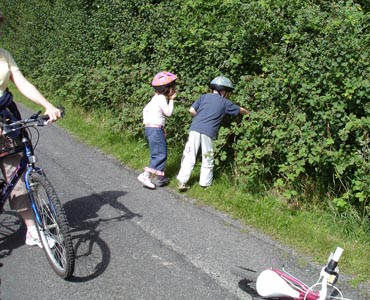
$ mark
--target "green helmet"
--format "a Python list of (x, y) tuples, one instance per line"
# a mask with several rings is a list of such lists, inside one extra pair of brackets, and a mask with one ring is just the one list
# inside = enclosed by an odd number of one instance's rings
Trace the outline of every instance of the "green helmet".
[(223, 76), (218, 76), (212, 80), (210, 84), (210, 88), (213, 90), (221, 91), (225, 90), (226, 91), (233, 91), (234, 89), (232, 82), (227, 78)]

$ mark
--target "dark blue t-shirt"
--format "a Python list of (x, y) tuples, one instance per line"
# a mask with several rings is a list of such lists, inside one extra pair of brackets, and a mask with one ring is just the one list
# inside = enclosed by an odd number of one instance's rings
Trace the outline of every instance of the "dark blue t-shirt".
[(193, 118), (191, 126), (189, 131), (196, 131), (200, 133), (204, 134), (214, 139), (216, 138), (219, 127), (225, 114), (232, 115), (238, 115), (240, 111), (240, 106), (233, 104), (232, 102), (216, 93), (208, 94), (202, 95), (194, 102), (192, 106), (197, 113)]

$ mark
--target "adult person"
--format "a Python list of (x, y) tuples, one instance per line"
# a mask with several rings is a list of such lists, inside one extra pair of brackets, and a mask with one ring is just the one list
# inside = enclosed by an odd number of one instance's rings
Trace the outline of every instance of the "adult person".
[[(28, 99), (43, 107), (46, 115), (50, 118), (48, 122), (53, 122), (61, 117), (61, 112), (44, 97), (34, 85), (25, 78), (11, 55), (7, 50), (0, 48), (0, 112), (2, 111), (12, 115), (16, 118), (20, 116), (8, 87), (10, 81), (12, 81), (17, 89)], [(27, 228), (26, 241), (24, 242), (28, 245), (35, 245), (42, 247), (35, 225), (34, 215), (30, 207), (29, 201), (23, 177), (21, 178), (10, 195), (10, 208), (18, 212), (21, 216)], [(5, 137), (0, 134), (0, 167), (5, 180), (9, 180), (9, 176), (14, 172), (22, 157), (22, 153), (7, 154), (7, 149), (21, 144), (21, 134), (13, 139), (9, 137)], [(0, 11), (0, 25), (4, 24), (4, 17)]]

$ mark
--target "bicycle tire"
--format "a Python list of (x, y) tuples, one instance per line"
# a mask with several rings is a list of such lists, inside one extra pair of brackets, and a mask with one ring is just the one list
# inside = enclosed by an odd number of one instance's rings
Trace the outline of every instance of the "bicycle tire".
[[(67, 280), (73, 275), (75, 264), (75, 257), (73, 245), (67, 220), (64, 210), (56, 193), (52, 185), (45, 175), (43, 175), (36, 173), (32, 173), (29, 179), (31, 190), (31, 196), (36, 208), (35, 214), (37, 214), (36, 219), (36, 225), (43, 248), (44, 251), (50, 264), (58, 276)], [(54, 245), (50, 245), (49, 242), (53, 244), (55, 241)]]

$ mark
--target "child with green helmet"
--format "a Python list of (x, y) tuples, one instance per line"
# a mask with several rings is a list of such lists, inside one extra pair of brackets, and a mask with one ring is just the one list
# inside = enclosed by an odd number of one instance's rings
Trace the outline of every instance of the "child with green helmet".
[(199, 146), (202, 150), (202, 162), (199, 183), (203, 188), (212, 185), (213, 177), (214, 159), (213, 142), (216, 137), (222, 120), (225, 114), (231, 115), (248, 114), (248, 110), (233, 103), (227, 99), (228, 95), (234, 90), (232, 83), (229, 79), (223, 76), (218, 76), (211, 81), (210, 86), (212, 93), (201, 95), (192, 105), (189, 110), (193, 117), (188, 139), (183, 152), (183, 156), (180, 170), (177, 176), (179, 183), (179, 191), (186, 191), (189, 187), (187, 184), (195, 164)]

